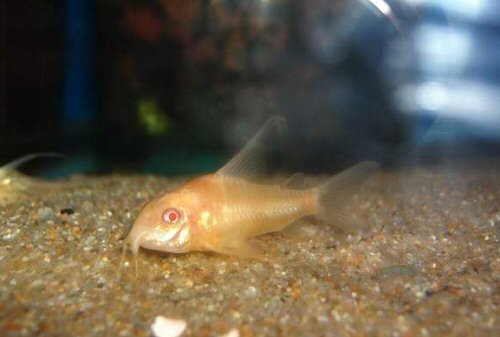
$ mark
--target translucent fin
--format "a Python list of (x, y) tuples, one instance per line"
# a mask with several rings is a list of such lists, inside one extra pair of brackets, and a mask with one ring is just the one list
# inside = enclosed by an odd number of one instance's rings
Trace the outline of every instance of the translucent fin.
[(47, 152), (42, 152), (40, 153), (35, 153), (24, 156), (14, 160), (0, 167), (0, 176), (8, 178), (12, 182), (8, 183), (15, 189), (21, 190), (26, 189), (38, 189), (42, 190), (57, 189), (71, 189), (83, 186), (83, 182), (67, 181), (55, 181), (45, 180), (28, 176), (18, 171), (17, 168), (28, 162), (42, 157), (57, 158), (67, 158), (67, 156), (63, 154)]
[(362, 162), (334, 176), (324, 184), (318, 187), (319, 191), (319, 210), (316, 217), (321, 220), (343, 230), (359, 230), (364, 227), (352, 220), (345, 208), (351, 200), (353, 195), (370, 176), (378, 170), (379, 166), (376, 162)]
[(0, 169), (5, 170), (12, 170), (16, 169), (20, 166), (28, 162), (41, 157), (46, 157), (65, 158), (66, 156), (62, 154), (47, 152), (42, 152), (40, 153), (35, 153), (24, 156), (14, 160), (0, 167)]
[(209, 245), (208, 249), (214, 252), (225, 255), (234, 256), (242, 258), (259, 259), (263, 259), (263, 255), (261, 251), (246, 241), (233, 241), (227, 244), (217, 245)]
[(300, 173), (295, 173), (286, 180), (284, 185), (287, 187), (294, 189), (301, 189), (305, 188), (305, 181), (306, 179), (304, 174)]
[(314, 220), (309, 218), (310, 217), (306, 217), (297, 220), (283, 229), (281, 233), (285, 238), (294, 240), (299, 239), (297, 240), (302, 240), (314, 238), (317, 232), (317, 227), (313, 224)]
[(286, 128), (286, 121), (283, 117), (277, 116), (271, 116), (260, 129), (235, 156), (220, 169), (215, 173), (222, 176), (243, 177), (251, 177), (259, 174), (264, 163), (262, 158), (268, 138), (275, 133), (280, 133)]

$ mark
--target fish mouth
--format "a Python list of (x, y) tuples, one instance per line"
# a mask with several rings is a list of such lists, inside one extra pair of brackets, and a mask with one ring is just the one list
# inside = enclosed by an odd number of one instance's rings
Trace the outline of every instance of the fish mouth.
[(185, 253), (185, 250), (177, 247), (176, 246), (169, 243), (163, 244), (161, 244), (157, 241), (150, 240), (148, 241), (144, 241), (141, 245), (141, 247), (148, 250), (165, 252), (166, 253), (175, 253), (179, 254), (181, 253)]
[(169, 252), (179, 252), (179, 249), (173, 245), (172, 239), (177, 238), (182, 229), (183, 228), (178, 228), (180, 229), (174, 230), (153, 232), (147, 231), (141, 232), (137, 234), (133, 232), (128, 236), (126, 240), (129, 245), (131, 251), (133, 255), (137, 255), (140, 248), (144, 248), (154, 250), (159, 250)]

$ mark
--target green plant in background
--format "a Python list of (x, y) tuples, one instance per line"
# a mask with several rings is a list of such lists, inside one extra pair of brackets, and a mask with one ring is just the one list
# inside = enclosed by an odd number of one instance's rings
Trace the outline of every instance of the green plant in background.
[(138, 106), (137, 110), (139, 122), (144, 128), (148, 135), (162, 135), (168, 133), (170, 127), (170, 123), (168, 119), (166, 114), (161, 110), (157, 101), (153, 98), (143, 98), (138, 101)]

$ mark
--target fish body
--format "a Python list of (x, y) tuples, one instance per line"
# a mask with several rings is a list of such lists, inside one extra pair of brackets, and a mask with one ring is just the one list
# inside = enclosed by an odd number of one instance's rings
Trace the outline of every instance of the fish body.
[[(132, 240), (133, 250), (137, 250), (139, 245), (145, 248), (160, 250), (168, 246), (170, 252), (205, 251), (213, 251), (231, 255), (254, 255), (253, 250), (245, 241), (252, 237), (281, 230), (291, 223), (302, 217), (315, 214), (317, 210), (318, 192), (314, 190), (294, 190), (278, 186), (261, 185), (249, 182), (239, 178), (220, 176), (216, 174), (210, 174), (195, 179), (173, 192), (160, 197), (150, 202), (140, 214), (130, 235), (131, 239), (141, 237), (141, 233), (148, 233), (137, 241)], [(158, 217), (162, 212), (174, 208), (181, 214), (178, 221), (185, 222), (178, 228), (173, 224), (165, 226), (163, 217)]]
[(160, 196), (151, 201), (143, 208), (135, 222), (126, 240), (135, 255), (140, 247), (173, 253), (184, 253), (192, 251), (208, 251), (244, 257), (257, 257), (261, 254), (257, 249), (248, 243), (247, 239), (264, 234), (279, 231), (295, 221), (306, 216), (315, 216), (327, 222), (331, 222), (345, 198), (345, 193), (367, 178), (376, 167), (375, 163), (370, 162), (362, 163), (330, 179), (322, 185), (309, 189), (298, 190), (279, 185), (263, 185), (252, 182), (246, 177), (255, 170), (256, 152), (261, 147), (263, 138), (282, 121), (275, 117), (270, 119), (251, 141), (231, 160), (222, 168), (215, 173), (199, 177), (173, 191)]

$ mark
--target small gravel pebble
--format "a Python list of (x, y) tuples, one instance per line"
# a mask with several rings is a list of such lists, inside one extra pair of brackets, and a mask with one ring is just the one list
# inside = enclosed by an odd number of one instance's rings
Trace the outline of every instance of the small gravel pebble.
[(258, 292), (257, 288), (251, 286), (244, 290), (245, 297), (246, 296), (251, 299), (256, 298), (258, 294)]
[(178, 319), (174, 319), (166, 318), (162, 316), (156, 316), (155, 320), (151, 326), (151, 329), (155, 337), (178, 337), (183, 333), (186, 328), (186, 321)]
[(37, 214), (40, 220), (43, 221), (49, 220), (53, 219), (55, 214), (54, 213), (53, 209), (49, 207), (43, 207), (38, 210)]
[(65, 215), (71, 215), (75, 213), (75, 210), (72, 208), (64, 208), (60, 210), (60, 214)]

